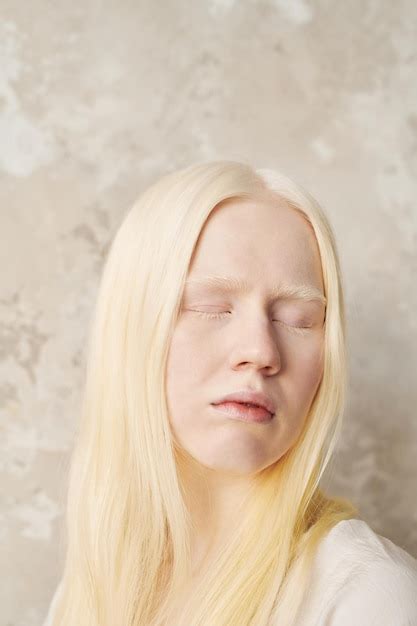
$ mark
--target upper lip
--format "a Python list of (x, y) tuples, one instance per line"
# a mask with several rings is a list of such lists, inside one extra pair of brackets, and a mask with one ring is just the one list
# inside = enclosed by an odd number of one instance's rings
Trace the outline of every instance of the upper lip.
[(271, 398), (267, 395), (262, 392), (258, 391), (248, 390), (242, 390), (226, 395), (211, 404), (218, 404), (229, 401), (232, 401), (244, 403), (252, 403), (261, 406), (267, 410), (272, 414), (276, 413), (275, 412), (275, 404)]

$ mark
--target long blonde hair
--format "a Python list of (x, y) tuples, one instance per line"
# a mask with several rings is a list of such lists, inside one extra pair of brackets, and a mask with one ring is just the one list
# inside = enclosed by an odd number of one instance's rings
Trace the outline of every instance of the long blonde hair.
[(347, 383), (345, 313), (339, 261), (332, 229), (321, 207), (302, 187), (274, 170), (256, 170), (249, 165), (229, 160), (196, 164), (164, 176), (142, 193), (125, 217), (111, 245), (101, 279), (88, 348), (85, 389), (68, 479), (65, 564), (53, 621), (53, 626), (163, 626), (166, 618), (164, 611), (190, 574), (189, 517), (182, 494), (176, 452), (170, 431), (165, 386), (165, 366), (191, 256), (203, 226), (214, 207), (227, 198), (256, 198), (259, 193), (272, 192), (303, 214), (314, 230), (321, 257), (326, 307), (323, 376), (298, 441), (274, 464), (258, 474), (255, 488), (232, 539), (212, 562), (185, 605), (177, 626), (264, 626), (275, 623), (294, 625), (308, 580), (312, 559), (320, 540), (336, 522), (354, 517), (358, 511), (348, 500), (326, 496), (318, 484), (333, 454), (340, 433)]

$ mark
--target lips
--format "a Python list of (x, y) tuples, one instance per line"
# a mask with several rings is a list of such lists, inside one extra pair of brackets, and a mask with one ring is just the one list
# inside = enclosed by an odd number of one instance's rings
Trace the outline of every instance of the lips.
[(266, 409), (258, 405), (227, 401), (219, 404), (213, 405), (213, 409), (227, 415), (230, 419), (253, 423), (270, 423), (275, 417)]
[(223, 396), (211, 404), (218, 405), (227, 402), (235, 402), (243, 404), (248, 403), (265, 409), (273, 415), (276, 409), (274, 401), (266, 394), (260, 391), (258, 391), (245, 389)]

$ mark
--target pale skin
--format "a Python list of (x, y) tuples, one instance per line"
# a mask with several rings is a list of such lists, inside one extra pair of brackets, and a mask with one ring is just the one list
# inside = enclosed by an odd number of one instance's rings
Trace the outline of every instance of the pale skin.
[[(253, 200), (233, 199), (222, 203), (212, 211), (200, 235), (189, 270), (180, 313), (170, 347), (167, 371), (167, 395), (173, 436), (186, 455), (187, 461), (182, 470), (185, 500), (193, 521), (192, 555), (195, 572), (206, 561), (233, 528), (237, 510), (242, 503), (256, 474), (279, 460), (298, 438), (322, 377), (325, 309), (323, 281), (319, 251), (312, 228), (301, 215), (283, 201), (267, 193)], [(248, 387), (260, 388), (273, 399), (277, 407), (275, 418), (267, 424), (247, 423), (230, 419), (214, 410), (211, 404), (224, 395)], [(319, 299), (277, 298), (272, 289), (283, 285), (306, 286), (317, 293)], [(241, 279), (247, 283), (247, 290), (226, 291), (219, 283), (202, 283), (208, 275)]]

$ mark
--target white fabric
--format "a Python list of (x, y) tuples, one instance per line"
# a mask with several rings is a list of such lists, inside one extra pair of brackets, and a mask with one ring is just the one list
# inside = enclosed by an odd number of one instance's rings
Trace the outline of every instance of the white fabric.
[(296, 626), (417, 626), (417, 560), (403, 549), (388, 539), (374, 532), (365, 521), (358, 519), (341, 521), (332, 528), (320, 544), (315, 557), (308, 594), (303, 603)]
[[(321, 542), (315, 556), (309, 589), (300, 612), (297, 626), (417, 626), (417, 560), (400, 547), (388, 539), (374, 532), (365, 521), (357, 519), (341, 521), (333, 527)], [(53, 610), (61, 588), (58, 584), (44, 626), (51, 626)]]

